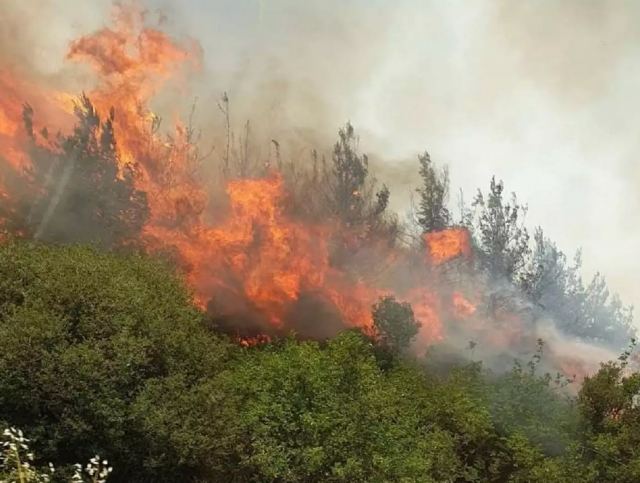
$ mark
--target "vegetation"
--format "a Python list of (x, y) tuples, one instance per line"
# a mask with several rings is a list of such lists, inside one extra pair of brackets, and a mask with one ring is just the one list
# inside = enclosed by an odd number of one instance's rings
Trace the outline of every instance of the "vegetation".
[[(0, 416), (6, 424), (20, 428), (36, 442), (38, 455), (60, 467), (88, 459), (96, 454), (107, 455), (114, 464), (118, 479), (130, 481), (139, 477), (143, 470), (152, 472), (159, 458), (167, 460), (180, 472), (180, 455), (155, 454), (148, 427), (154, 416), (143, 411), (143, 406), (155, 389), (172, 387), (183, 398), (195, 397), (207, 379), (223, 369), (232, 349), (228, 343), (209, 334), (201, 323), (201, 314), (191, 305), (189, 293), (167, 268), (136, 255), (119, 256), (102, 253), (90, 248), (54, 247), (34, 244), (9, 242), (0, 246), (0, 345), (3, 349), (0, 358)], [(164, 397), (174, 398), (165, 391)]]
[(415, 319), (413, 311), (409, 303), (398, 303), (393, 296), (384, 296), (372, 307), (372, 314), (373, 322), (379, 344), (393, 353), (398, 354), (408, 349), (413, 338), (417, 335), (420, 325)]
[[(56, 466), (52, 481), (72, 481), (75, 461), (87, 460), (95, 454), (107, 455), (115, 468), (108, 481), (379, 481), (638, 481), (640, 410), (633, 396), (640, 390), (640, 375), (629, 372), (629, 351), (587, 380), (575, 399), (562, 390), (563, 383), (538, 372), (543, 348), (527, 363), (516, 363), (512, 371), (501, 375), (485, 370), (480, 363), (463, 364), (443, 374), (433, 373), (404, 354), (386, 352), (383, 359), (370, 336), (351, 330), (325, 342), (299, 341), (291, 338), (251, 348), (240, 348), (205, 328), (204, 315), (191, 305), (189, 293), (164, 265), (141, 256), (110, 254), (84, 247), (56, 247), (13, 240), (0, 246), (0, 412), (5, 424), (20, 426), (32, 439), (35, 467)], [(373, 309), (380, 330), (399, 335), (381, 339), (395, 349), (403, 347), (416, 331), (410, 307), (383, 298)], [(15, 471), (16, 463), (5, 463), (4, 472)]]
[(102, 119), (88, 98), (83, 94), (75, 108), (77, 122), (72, 134), (51, 136), (45, 128), (40, 135), (47, 143), (44, 147), (36, 141), (33, 125), (34, 112), (29, 105), (25, 106), (23, 116), (26, 130), (31, 142), (30, 148), (33, 165), (22, 179), (18, 180), (22, 193), (14, 214), (10, 219), (14, 224), (9, 227), (11, 232), (19, 232), (40, 240), (65, 243), (74, 242), (92, 243), (104, 247), (109, 247), (130, 241), (137, 236), (148, 215), (146, 194), (134, 187), (134, 173), (132, 166), (121, 163), (118, 158), (114, 128), (114, 110)]
[(447, 168), (438, 170), (432, 161), (429, 154), (426, 152), (418, 157), (419, 163), (419, 173), (422, 180), (421, 186), (417, 190), (419, 197), (419, 203), (417, 211), (417, 221), (423, 232), (428, 232), (441, 230), (449, 226), (451, 220), (449, 211), (447, 205), (449, 190), (449, 177)]
[[(56, 478), (56, 470), (54, 465), (50, 462), (44, 470), (33, 465), (35, 458), (29, 447), (29, 441), (20, 429), (6, 428), (2, 434), (2, 449), (0, 455), (0, 481), (7, 481), (25, 483), (48, 483)], [(92, 457), (84, 468), (79, 464), (73, 465), (73, 473), (69, 480), (74, 483), (105, 483), (113, 470), (107, 460), (103, 460), (97, 455)]]

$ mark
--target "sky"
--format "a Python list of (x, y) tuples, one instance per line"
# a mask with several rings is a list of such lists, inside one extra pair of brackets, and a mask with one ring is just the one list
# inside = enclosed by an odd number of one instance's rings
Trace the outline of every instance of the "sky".
[[(449, 166), (454, 195), (460, 187), (469, 201), (479, 187), (486, 189), (492, 174), (504, 181), (507, 190), (516, 192), (520, 201), (528, 205), (527, 226), (540, 226), (568, 255), (581, 248), (587, 277), (599, 269), (625, 302), (640, 306), (640, 258), (636, 253), (640, 240), (640, 197), (637, 189), (640, 179), (636, 156), (640, 149), (640, 97), (636, 93), (640, 80), (640, 2), (619, 0), (507, 1), (350, 0), (141, 0), (154, 16), (161, 10), (165, 28), (178, 38), (194, 38), (201, 43), (204, 58), (203, 71), (192, 79), (193, 95), (198, 95), (204, 132), (216, 114), (215, 102), (225, 90), (231, 98), (233, 122), (251, 120), (264, 140), (294, 138), (289, 156), (301, 155), (313, 143), (331, 141), (338, 127), (351, 120), (360, 134), (362, 150), (372, 155), (380, 180), (390, 184), (394, 208), (406, 210), (411, 189), (416, 185), (416, 156), (426, 148), (435, 162)], [(38, 70), (53, 73), (64, 68), (62, 61), (68, 40), (106, 24), (111, 1), (78, 2), (71, 0), (0, 0), (16, 18), (25, 18), (25, 28), (10, 34), (33, 45), (32, 62)]]

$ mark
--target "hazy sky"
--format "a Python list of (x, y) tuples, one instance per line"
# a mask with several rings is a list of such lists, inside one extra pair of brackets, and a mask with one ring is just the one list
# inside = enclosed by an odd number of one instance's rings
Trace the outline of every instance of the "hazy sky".
[[(361, 133), (362, 148), (386, 160), (381, 179), (395, 172), (399, 178), (390, 181), (397, 206), (404, 206), (408, 197), (399, 194), (402, 183), (414, 183), (415, 154), (427, 148), (436, 162), (449, 164), (454, 190), (462, 186), (468, 199), (495, 174), (529, 206), (528, 225), (540, 225), (569, 254), (581, 246), (588, 275), (598, 268), (625, 300), (640, 307), (640, 285), (636, 283), (640, 260), (636, 253), (640, 240), (640, 199), (636, 187), (640, 179), (635, 156), (640, 150), (640, 97), (636, 92), (640, 83), (640, 1), (532, 1), (320, 0), (151, 0), (142, 3), (166, 12), (168, 28), (179, 37), (196, 37), (204, 48), (205, 72), (193, 81), (207, 111), (215, 111), (212, 100), (229, 90), (237, 119), (248, 117), (263, 124), (268, 136), (293, 130), (301, 136), (328, 138), (345, 120), (351, 120)], [(68, 39), (104, 24), (110, 1), (78, 2), (71, 0), (20, 2), (16, 0), (1, 0), (21, 15), (28, 15), (30, 27), (23, 34), (36, 44), (35, 62), (44, 70), (57, 70)]]

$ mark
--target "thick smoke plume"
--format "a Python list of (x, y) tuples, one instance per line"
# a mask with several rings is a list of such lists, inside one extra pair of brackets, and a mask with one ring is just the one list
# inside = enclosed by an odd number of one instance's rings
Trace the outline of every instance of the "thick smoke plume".
[[(456, 355), (481, 358), (500, 370), (535, 349), (537, 338), (548, 342), (551, 369), (582, 376), (610, 352), (562, 334), (550, 318), (545, 317), (512, 286), (479, 274), (473, 238), (464, 222), (414, 237), (389, 209), (390, 190), (377, 180), (350, 124), (341, 130), (336, 146), (330, 150), (326, 125), (336, 111), (318, 101), (315, 117), (290, 126), (297, 103), (313, 103), (313, 97), (300, 94), (305, 84), (313, 91), (314, 82), (287, 78), (280, 83), (276, 74), (261, 70), (248, 76), (264, 76), (265, 88), (259, 93), (243, 91), (242, 80), (212, 97), (202, 95), (211, 67), (203, 64), (203, 47), (194, 40), (170, 35), (164, 27), (167, 18), (134, 5), (115, 5), (110, 21), (69, 41), (60, 70), (46, 73), (29, 52), (29, 31), (20, 33), (15, 49), (2, 49), (0, 69), (0, 217), (5, 235), (31, 237), (50, 242), (92, 242), (108, 248), (130, 247), (168, 258), (181, 270), (194, 293), (194, 301), (208, 312), (212, 324), (249, 343), (295, 331), (300, 337), (327, 338), (348, 327), (358, 327), (375, 336), (371, 308), (380, 297), (389, 295), (410, 303), (420, 327), (413, 349), (420, 355), (437, 345), (450, 346)], [(2, 32), (15, 32), (20, 9), (17, 5), (2, 14)], [(237, 117), (254, 120), (237, 128)], [(278, 111), (277, 130), (268, 129)], [(3, 33), (2, 46), (14, 41)], [(269, 102), (280, 106), (269, 112)]]

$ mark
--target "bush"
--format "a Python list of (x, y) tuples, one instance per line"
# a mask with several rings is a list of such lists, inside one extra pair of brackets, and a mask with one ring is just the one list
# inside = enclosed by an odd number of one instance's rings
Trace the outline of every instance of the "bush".
[(197, 470), (197, 462), (179, 458), (180, 452), (168, 446), (159, 465), (148, 430), (149, 421), (137, 410), (151, 392), (161, 386), (168, 401), (196, 391), (203, 380), (223, 369), (230, 355), (231, 345), (209, 334), (203, 326), (201, 313), (191, 304), (190, 294), (165, 266), (137, 255), (115, 255), (84, 247), (54, 247), (22, 242), (10, 242), (0, 246), (0, 415), (6, 421), (25, 430), (32, 438), (40, 456), (60, 466), (86, 460), (95, 454), (107, 454), (115, 466), (112, 481), (137, 481), (143, 473), (157, 481), (180, 472), (184, 477)]

